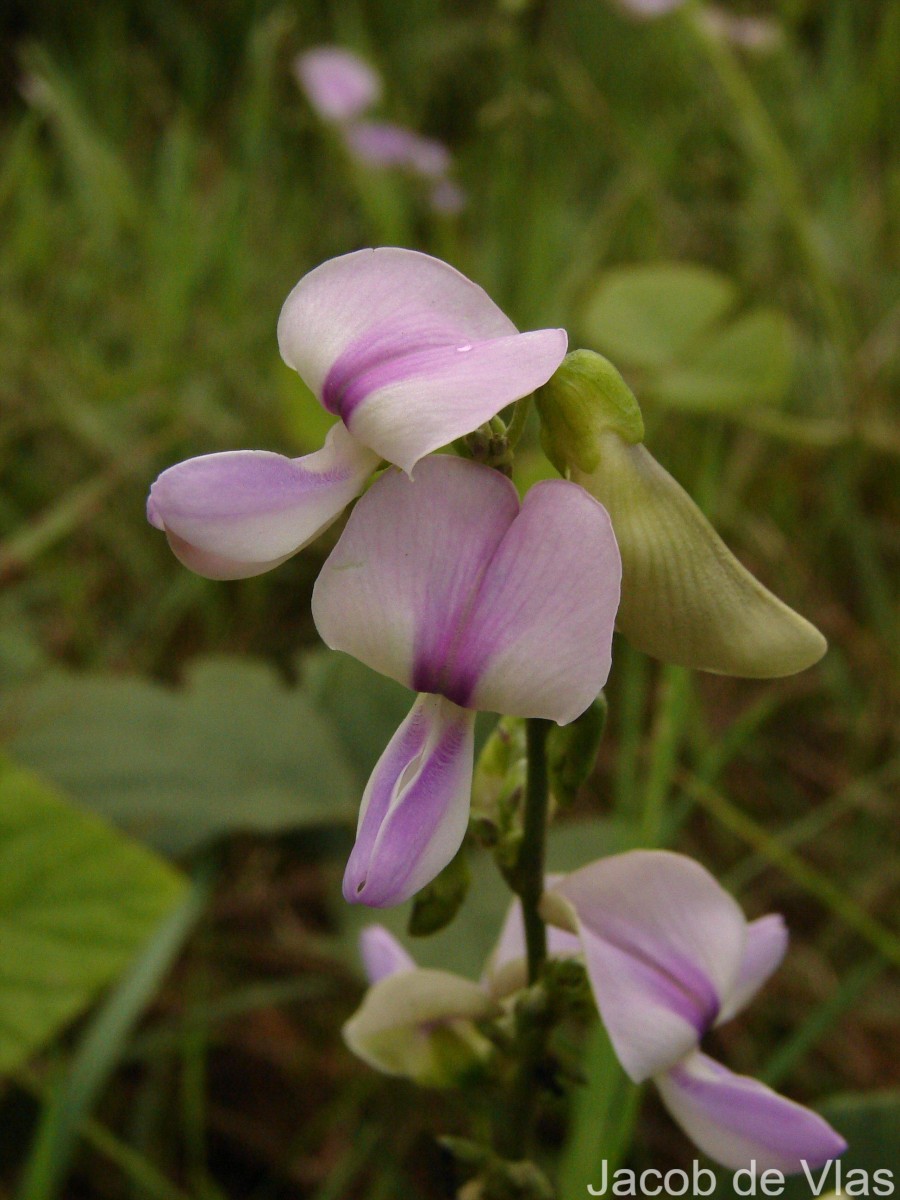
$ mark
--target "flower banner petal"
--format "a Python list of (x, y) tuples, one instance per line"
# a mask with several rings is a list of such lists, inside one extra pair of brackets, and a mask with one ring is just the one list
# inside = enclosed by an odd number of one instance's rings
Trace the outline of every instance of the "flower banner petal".
[(260, 574), (288, 558), (320, 534), (361, 490), (380, 459), (352, 437), (338, 424), (330, 430), (323, 450), (295, 460), (272, 452), (246, 450), (205, 455), (179, 463), (163, 472), (151, 487), (147, 508), (148, 521), (166, 532), (175, 555), (192, 570), (214, 579), (234, 579)]
[(744, 952), (737, 978), (731, 991), (724, 999), (716, 1024), (722, 1024), (742, 1010), (779, 966), (786, 952), (788, 944), (788, 934), (783, 917), (779, 914), (769, 914), (747, 924)]
[(422, 693), (442, 691), (442, 673), (457, 629), (472, 600), (473, 590), (518, 512), (518, 499), (513, 484), (499, 473), (465, 460), (440, 455), (420, 463), (414, 482), (397, 471), (387, 471), (358, 503), (339, 541), (323, 567), (313, 593), (312, 614), (321, 637), (331, 648), (345, 651), (372, 668)]
[(700, 1052), (695, 1052), (675, 1067), (655, 1079), (663, 1100), (672, 1116), (699, 1148), (716, 1161), (733, 1170), (748, 1166), (755, 1159), (758, 1170), (774, 1169), (786, 1175), (800, 1172), (804, 1161), (812, 1170), (843, 1153), (847, 1144), (822, 1118), (810, 1110), (778, 1094), (752, 1078), (735, 1074)]
[(638, 850), (599, 860), (565, 877), (548, 895), (566, 900), (577, 921), (589, 979), (602, 1019), (624, 1069), (636, 1083), (672, 1066), (695, 1046), (715, 1021), (724, 997), (729, 995), (737, 978), (744, 950), (746, 922), (738, 905), (704, 868), (692, 860), (671, 852)]
[(365, 972), (370, 983), (375, 983), (396, 973), (416, 969), (416, 963), (396, 938), (383, 925), (372, 925), (367, 927), (360, 933), (359, 946)]
[(463, 840), (468, 820), (473, 765), (474, 715), (439, 696), (421, 695), (376, 765), (363, 796), (356, 841), (344, 875), (343, 893), (347, 902), (382, 907), (401, 903), (432, 880), (452, 858)]
[(606, 510), (578, 486), (561, 480), (549, 480), (532, 487), (485, 573), (453, 658), (452, 672), (457, 695), (472, 691), (466, 702), (479, 709), (523, 717), (544, 717), (564, 724), (574, 719), (593, 701), (606, 682), (610, 670), (613, 627), (619, 597), (621, 566), (614, 533)]
[(529, 393), (548, 379), (564, 357), (567, 339), (563, 329), (521, 334), (482, 289), (442, 261), (414, 251), (387, 247), (358, 251), (326, 262), (301, 279), (285, 302), (278, 323), (279, 348), (286, 363), (298, 371), (326, 408), (340, 415), (352, 433), (389, 461), (410, 471), (421, 456), (477, 428), (511, 402)]

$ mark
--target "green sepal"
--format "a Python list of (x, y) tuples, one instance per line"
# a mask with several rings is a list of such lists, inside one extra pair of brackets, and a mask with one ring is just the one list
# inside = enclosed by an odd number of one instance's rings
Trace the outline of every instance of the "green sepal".
[(607, 718), (608, 707), (604, 694), (600, 693), (594, 702), (574, 721), (564, 726), (553, 726), (548, 734), (547, 745), (547, 764), (551, 791), (561, 807), (571, 806), (580, 788), (589, 778), (594, 768)]
[(471, 873), (468, 857), (468, 849), (465, 842), (452, 860), (431, 883), (427, 885), (416, 895), (408, 922), (407, 931), (410, 936), (428, 936), (438, 932), (451, 923), (464, 901), (471, 883)]
[(544, 452), (563, 476), (573, 467), (587, 473), (593, 472), (600, 460), (602, 435), (612, 431), (630, 445), (640, 443), (644, 436), (644, 423), (638, 402), (619, 372), (608, 359), (590, 350), (579, 349), (568, 354), (551, 379), (536, 392), (536, 402), (541, 421), (541, 439)]

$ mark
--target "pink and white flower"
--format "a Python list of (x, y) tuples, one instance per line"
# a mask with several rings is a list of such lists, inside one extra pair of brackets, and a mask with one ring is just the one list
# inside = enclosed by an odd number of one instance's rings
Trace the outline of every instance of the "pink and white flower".
[(622, 1066), (634, 1083), (652, 1079), (670, 1113), (700, 1149), (722, 1165), (737, 1169), (755, 1159), (760, 1170), (772, 1168), (787, 1174), (822, 1165), (845, 1151), (846, 1143), (821, 1117), (748, 1077), (736, 1075), (700, 1051), (701, 1037), (742, 1010), (779, 965), (788, 944), (783, 919), (774, 913), (748, 923), (735, 901), (702, 866), (685, 857), (671, 852), (638, 850), (593, 862), (550, 886), (541, 905), (546, 917), (579, 937), (591, 986), (603, 1022)]
[(380, 100), (382, 92), (381, 78), (373, 67), (353, 52), (338, 46), (318, 46), (298, 55), (293, 64), (294, 75), (312, 105), (323, 120), (339, 123), (351, 121), (360, 116)]
[(409, 249), (381, 248), (358, 251), (323, 263), (301, 279), (284, 303), (277, 327), (282, 358), (300, 374), (325, 408), (340, 418), (321, 450), (295, 460), (266, 450), (232, 451), (193, 458), (163, 471), (150, 490), (147, 510), (149, 522), (166, 532), (175, 554), (194, 571), (218, 579), (240, 578), (264, 572), (297, 552), (326, 529), (363, 488), (382, 458), (410, 473), (423, 456), (468, 433), (549, 379), (565, 355), (567, 338), (562, 328), (520, 333), (480, 287), (442, 261)]
[(394, 470), (385, 474), (359, 502), (315, 586), (311, 609), (323, 641), (421, 693), (377, 764), (364, 793), (356, 841), (344, 878), (345, 899), (378, 907), (397, 904), (428, 883), (456, 853), (467, 827), (472, 775), (475, 711), (484, 710), (569, 723), (589, 706), (605, 683), (610, 667), (612, 634), (622, 568), (607, 512), (580, 487), (557, 479), (532, 487), (521, 504), (512, 483), (501, 474), (467, 460), (438, 455), (421, 462), (413, 480)]

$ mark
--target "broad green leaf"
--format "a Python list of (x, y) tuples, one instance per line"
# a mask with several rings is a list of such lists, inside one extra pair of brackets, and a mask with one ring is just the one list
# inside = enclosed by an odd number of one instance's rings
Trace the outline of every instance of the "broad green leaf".
[(78, 811), (38, 777), (9, 763), (0, 762), (0, 944), (4, 951), (0, 971), (0, 1071), (9, 1071), (33, 1054), (91, 1002), (99, 990), (118, 977), (182, 895), (183, 881), (170, 867), (95, 816)]
[(784, 395), (790, 382), (793, 358), (792, 328), (784, 314), (775, 309), (756, 309), (741, 317), (716, 336), (705, 342), (681, 365), (659, 373), (647, 384), (646, 393), (662, 403), (687, 409), (719, 410), (748, 403), (774, 402)]
[(582, 324), (585, 337), (618, 364), (654, 369), (676, 361), (695, 339), (723, 317), (736, 301), (736, 290), (732, 282), (720, 274), (694, 264), (676, 263), (657, 263), (617, 269), (606, 274), (587, 306)]
[(180, 853), (235, 830), (271, 832), (355, 821), (360, 797), (359, 785), (347, 764), (339, 738), (302, 689), (286, 685), (269, 666), (257, 662), (221, 659), (195, 663), (178, 690), (137, 678), (54, 673), (19, 697), (12, 748), (18, 758), (38, 768), (82, 803), (167, 852)]
[[(669, 406), (698, 411), (729, 411), (747, 404), (772, 403), (783, 399), (790, 382), (794, 358), (793, 327), (784, 313), (770, 306), (753, 309), (732, 320), (726, 319), (738, 300), (735, 286), (727, 277), (693, 264), (658, 264), (620, 269), (606, 274), (587, 307), (583, 324), (585, 336), (619, 366), (640, 372), (640, 395)], [(583, 470), (592, 469), (588, 463), (579, 463)]]

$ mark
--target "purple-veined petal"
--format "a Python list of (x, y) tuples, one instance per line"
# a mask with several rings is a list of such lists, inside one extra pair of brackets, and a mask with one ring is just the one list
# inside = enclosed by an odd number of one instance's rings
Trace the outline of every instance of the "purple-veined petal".
[(340, 122), (351, 120), (364, 112), (378, 101), (381, 95), (381, 81), (377, 72), (367, 63), (351, 51), (335, 46), (322, 46), (311, 49), (294, 59), (294, 74), (310, 102), (323, 119)]
[[(525, 986), (527, 981), (526, 946), (521, 904), (517, 898), (509, 907), (498, 940), (489, 957), (482, 978), (482, 984), (496, 999), (502, 999)], [(572, 933), (552, 926), (547, 926), (547, 951), (550, 958), (567, 958), (580, 957), (583, 952), (579, 938)], [(546, 886), (551, 887), (563, 877), (551, 876), (546, 879)]]
[(391, 247), (359, 251), (328, 261), (305, 276), (287, 298), (278, 322), (279, 347), (286, 364), (297, 370), (327, 409), (338, 414), (356, 438), (409, 473), (422, 456), (477, 428), (510, 403), (533, 391), (550, 377), (565, 355), (567, 337), (564, 330), (544, 330), (521, 334), (482, 289), (444, 262), (414, 251)]
[(550, 718), (562, 724), (575, 719), (596, 697), (609, 675), (613, 626), (619, 599), (621, 563), (610, 520), (604, 508), (581, 488), (561, 480), (549, 480), (530, 488), (518, 514), (488, 567), (455, 652), (452, 669), (457, 696), (472, 688), (467, 703), (477, 708), (514, 716)]
[(384, 926), (378, 924), (365, 927), (361, 933), (359, 939), (360, 953), (367, 979), (372, 984), (397, 973), (416, 969), (416, 963), (402, 945)]
[(371, 488), (356, 507), (316, 583), (312, 600), (312, 613), (320, 635), (330, 648), (343, 650), (378, 671), (418, 691), (440, 692), (442, 681), (432, 668), (447, 661), (458, 628), (472, 601), (473, 590), (518, 512), (518, 499), (512, 483), (497, 472), (462, 459), (439, 455), (421, 462), (413, 482), (398, 471), (387, 471)]
[(723, 997), (731, 994), (744, 953), (746, 922), (737, 904), (706, 870), (692, 860), (672, 852), (638, 850), (602, 859), (567, 876), (547, 896), (564, 900), (583, 946), (588, 977), (603, 1021), (624, 1070), (637, 1083), (672, 1066), (696, 1046), (718, 1016)]
[(716, 1024), (722, 1024), (742, 1010), (779, 966), (786, 952), (788, 944), (788, 935), (783, 917), (779, 914), (769, 914), (747, 924), (744, 952), (737, 977), (731, 991), (724, 999)]
[(363, 797), (356, 842), (345, 872), (343, 890), (346, 901), (382, 907), (401, 903), (432, 880), (457, 852), (467, 828), (473, 764), (474, 715), (441, 697), (422, 694), (375, 766)]
[(205, 455), (179, 463), (163, 472), (151, 487), (147, 505), (148, 521), (165, 532), (176, 556), (193, 571), (214, 579), (235, 579), (260, 574), (295, 554), (328, 527), (362, 488), (380, 459), (350, 436), (339, 424), (331, 429), (322, 450), (295, 460), (272, 452), (245, 450)]
[(313, 594), (312, 612), (323, 641), (421, 692), (440, 693), (461, 706), (566, 721), (573, 719), (593, 700), (606, 681), (619, 579), (618, 553), (606, 512), (578, 486), (550, 480), (530, 490), (520, 511), (514, 487), (497, 472), (463, 459), (437, 456), (420, 463), (413, 481), (396, 472), (386, 472), (357, 506), (337, 546), (323, 568)]
[(440, 178), (452, 165), (452, 157), (446, 146), (438, 140), (422, 136), (405, 127), (388, 122), (369, 122), (356, 122), (347, 127), (344, 134), (347, 145), (352, 154), (368, 165), (379, 167), (395, 167), (409, 169), (427, 178)]
[(732, 1169), (747, 1167), (755, 1158), (758, 1170), (774, 1169), (786, 1175), (801, 1172), (803, 1160), (812, 1170), (843, 1153), (847, 1144), (820, 1116), (775, 1092), (752, 1078), (735, 1074), (700, 1052), (695, 1052), (675, 1067), (655, 1079), (664, 1102), (673, 1117), (696, 1145), (714, 1160)]

